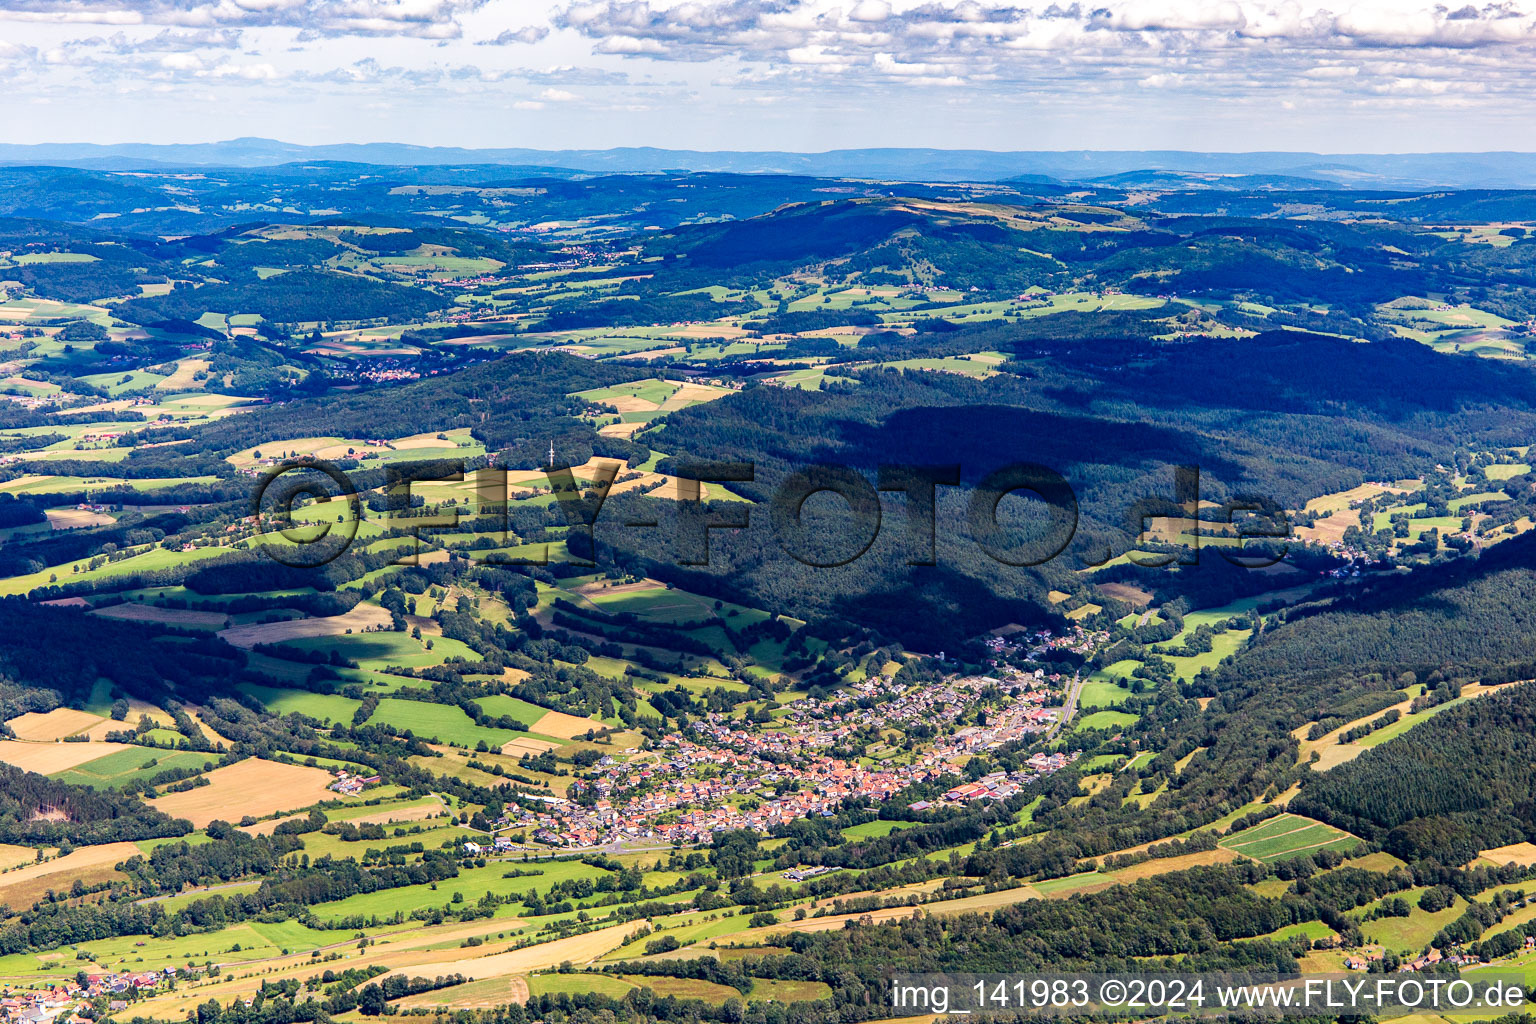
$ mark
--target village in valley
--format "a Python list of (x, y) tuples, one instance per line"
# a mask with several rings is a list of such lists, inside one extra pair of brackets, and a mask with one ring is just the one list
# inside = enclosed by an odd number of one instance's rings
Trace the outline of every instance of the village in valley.
[[(979, 642), (999, 657), (991, 665), (1001, 675), (948, 675), (941, 682), (902, 686), (890, 675), (880, 674), (826, 700), (805, 696), (783, 706), (767, 726), (747, 716), (710, 712), (656, 743), (604, 756), (563, 799), (546, 796), (508, 803), (508, 815), (496, 823), (495, 849), (516, 849), (508, 834), (563, 849), (705, 842), (725, 830), (750, 829), (767, 834), (796, 817), (829, 816), (849, 800), (879, 805), (916, 785), (962, 774), (970, 756), (1010, 744), (1033, 744), (1057, 730), (1064, 705), (1080, 680), (1028, 666), (1051, 651), (1066, 649), (1085, 654), (1108, 636), (1074, 626), (1059, 637), (1049, 630), (1012, 638), (988, 637)], [(1060, 749), (1032, 753), (1023, 771), (989, 773), (944, 791), (940, 803), (1011, 798), (1031, 783), (1075, 762), (1079, 752)], [(905, 732), (915, 725), (937, 726), (937, 735), (905, 750), (877, 740), (871, 749), (883, 757), (839, 757), (827, 753), (864, 737)], [(917, 801), (910, 809), (926, 812), (933, 802)], [(1000, 659), (1011, 655), (1024, 669)]]

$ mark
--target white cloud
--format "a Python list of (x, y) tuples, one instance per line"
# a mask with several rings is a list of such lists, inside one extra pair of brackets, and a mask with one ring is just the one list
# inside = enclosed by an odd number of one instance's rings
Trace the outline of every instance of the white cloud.
[(548, 36), (550, 31), (549, 27), (544, 25), (531, 25), (515, 30), (507, 29), (490, 39), (478, 41), (477, 45), (503, 46), (517, 44), (534, 44), (540, 42)]
[[(582, 0), (41, 0), (0, 0), (0, 79), (14, 95), (88, 98), (122, 92), (152, 110), (149, 88), (212, 89), (226, 110), (242, 89), (298, 110), (322, 98), (339, 109), (391, 102), (394, 118), (463, 101), (465, 123), (477, 124), (474, 101), (490, 93), (519, 111), (570, 105), (581, 111), (565, 127), (607, 138), (641, 130), (647, 119), (611, 113), (656, 114), (657, 132), (695, 123), (704, 137), (735, 109), (796, 110), (821, 145), (845, 143), (849, 127), (879, 136), (897, 117), (909, 138), (908, 110), (958, 103), (1003, 114), (1008, 131), (1027, 132), (1038, 117), (1146, 111), (1131, 126), (1150, 134), (1163, 115), (1180, 127), (1246, 111), (1256, 123), (1296, 104), (1298, 125), (1321, 110), (1345, 111), (1357, 101), (1420, 111), (1480, 109), (1493, 137), (1506, 138), (1536, 93), (1536, 16), (1514, 2), (1407, 0)], [(331, 131), (354, 130), (343, 112), (327, 122)], [(975, 145), (1002, 146), (984, 125)], [(929, 128), (944, 135), (952, 126), (938, 113)], [(1024, 134), (1021, 149), (1041, 145)]]
[(461, 18), (483, 6), (488, 0), (7, 0), (0, 8), (0, 19), (57, 24), (154, 25), (201, 28), (234, 27), (283, 27), (297, 30), (302, 38), (349, 36), (397, 36), (430, 39), (456, 38), (462, 34)]
[(860, 0), (849, 13), (850, 20), (856, 22), (881, 22), (887, 19), (891, 13), (891, 5), (885, 0)]
[(202, 60), (194, 54), (188, 53), (177, 53), (162, 57), (159, 63), (162, 68), (173, 71), (194, 71), (201, 70), (204, 66)]

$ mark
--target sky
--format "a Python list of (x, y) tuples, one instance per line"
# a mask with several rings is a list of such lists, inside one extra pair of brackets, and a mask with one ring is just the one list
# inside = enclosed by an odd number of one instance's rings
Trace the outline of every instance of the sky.
[(1292, 150), (1339, 152), (1536, 150), (1536, 118), (1530, 117), (1536, 50), (1536, 0), (1461, 6), (1418, 2), (1305, 3), (1232, 0), (995, 4), (967, 0), (398, 0), (0, 0), (0, 142), (206, 142), (255, 135), (304, 144), (379, 141), (475, 147), (594, 148), (643, 145), (680, 149), (817, 151), (878, 146), (1029, 150), (1095, 149)]

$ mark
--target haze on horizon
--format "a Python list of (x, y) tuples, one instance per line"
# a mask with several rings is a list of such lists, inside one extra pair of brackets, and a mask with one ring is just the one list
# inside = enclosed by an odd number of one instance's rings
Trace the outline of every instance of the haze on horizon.
[(1454, 8), (1430, 3), (1195, 0), (1084, 5), (888, 0), (562, 0), (549, 7), (494, 0), (9, 0), (0, 8), (0, 77), (11, 97), (5, 142), (202, 142), (257, 135), (303, 144), (381, 141), (464, 147), (596, 148), (643, 145), (704, 150), (820, 150), (880, 146), (1029, 150), (1056, 149), (1365, 152), (1536, 150), (1536, 125), (1519, 115), (1531, 99), (1536, 19), (1512, 1)]

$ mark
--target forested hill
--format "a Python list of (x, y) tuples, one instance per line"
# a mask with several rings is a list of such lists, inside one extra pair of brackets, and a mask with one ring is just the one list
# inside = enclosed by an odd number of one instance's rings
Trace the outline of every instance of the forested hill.
[[(1376, 716), (1417, 692), (1427, 708), (1454, 699), (1466, 683), (1536, 678), (1536, 534), (1504, 542), (1478, 559), (1405, 573), (1371, 585), (1358, 595), (1300, 607), (1286, 622), (1263, 631), (1213, 673), (1203, 673), (1183, 689), (1187, 695), (1215, 697), (1201, 712), (1191, 702), (1135, 729), (1138, 740), (1149, 748), (1201, 752), (1198, 765), (1211, 770), (1192, 773), (1161, 807), (1162, 818), (1173, 812), (1213, 814), (1238, 807), (1268, 791), (1272, 797), (1299, 781), (1305, 785), (1294, 809), (1312, 815), (1335, 803), (1334, 790), (1370, 764), (1397, 764), (1386, 751), (1413, 739), (1431, 743), (1439, 724), (1421, 724), (1360, 760), (1360, 768), (1331, 768), (1322, 783), (1299, 755), (1298, 735), (1321, 735), (1344, 724)], [(1350, 829), (1375, 820), (1364, 834), (1379, 836), (1421, 811), (1394, 819), (1377, 805), (1341, 804)], [(1465, 810), (1518, 800), (1484, 793), (1454, 807)], [(1064, 808), (1058, 816), (1075, 820), (1091, 814)], [(1486, 837), (1481, 848), (1515, 840)], [(1529, 788), (1490, 791), (1526, 794)], [(1160, 817), (1152, 815), (1142, 826), (1149, 829)], [(1457, 760), (1443, 762), (1449, 777)], [(1511, 835), (1506, 821), (1496, 834)]]
[(1430, 856), (1450, 866), (1474, 860), (1480, 850), (1536, 839), (1536, 684), (1527, 683), (1446, 711), (1394, 741), (1380, 746), (1310, 782), (1292, 803), (1293, 810), (1329, 821), (1367, 837), (1383, 840), (1390, 851), (1411, 861)]
[[(1518, 687), (1509, 698), (1485, 695), (1469, 701), (1466, 709), (1434, 709), (1455, 699), (1467, 683), (1536, 678), (1536, 614), (1536, 534), (1503, 543), (1481, 559), (1402, 575), (1355, 599), (1334, 600), (1262, 632), (1216, 670), (1178, 688), (1184, 697), (1214, 697), (1205, 707), (1185, 698), (1169, 702), (1127, 730), (1125, 738), (1143, 749), (1165, 751), (1152, 767), (1177, 781), (1153, 807), (1104, 803), (1043, 805), (1034, 820), (1094, 838), (1091, 852), (1123, 848), (1201, 826), (1261, 798), (1273, 800), (1300, 783), (1291, 810), (1325, 819), (1377, 840), (1412, 819), (1486, 811), (1483, 830), (1461, 831), (1439, 856), (1442, 863), (1460, 865), (1472, 857), (1463, 853), (1536, 836), (1536, 812), (1530, 799), (1528, 734), (1536, 686)], [(1318, 772), (1301, 752), (1301, 736), (1321, 736), (1350, 722), (1373, 719), (1418, 693), (1420, 720), (1404, 735), (1363, 754), (1357, 762)], [(1418, 799), (1398, 807), (1394, 802), (1405, 786), (1395, 778), (1407, 762), (1423, 756), (1443, 778)], [(1474, 742), (1466, 736), (1485, 705), (1508, 734)], [(1432, 833), (1394, 841), (1402, 855), (1414, 860), (1441, 846)], [(1192, 755), (1184, 769), (1174, 770), (1175, 759)]]
[[(939, 336), (971, 350), (988, 347), (1014, 351), (1013, 374), (978, 380), (949, 375), (846, 369), (848, 383), (813, 393), (759, 388), (669, 417), (656, 433), (656, 447), (672, 453), (751, 460), (769, 468), (824, 460), (870, 468), (882, 463), (961, 463), (968, 481), (1012, 460), (1039, 461), (1065, 474), (1082, 496), (1102, 483), (1133, 484), (1136, 471), (1152, 474), (1174, 462), (1198, 463), (1213, 488), (1259, 491), (1295, 507), (1307, 498), (1365, 479), (1398, 479), (1451, 462), (1457, 446), (1516, 444), (1536, 429), (1536, 374), (1522, 365), (1447, 356), (1411, 342), (1360, 343), (1299, 332), (1269, 332), (1234, 344), (1209, 338), (1170, 345), (1145, 339), (1042, 337), (1036, 325), (990, 325)], [(763, 474), (742, 493), (764, 493)], [(986, 417), (964, 411), (988, 406)]]
[[(1050, 616), (1038, 600), (1054, 579), (1132, 547), (1146, 499), (1172, 499), (1174, 465), (1199, 466), (1203, 499), (1258, 495), (1288, 508), (1368, 480), (1401, 480), (1455, 462), (1460, 445), (1514, 445), (1536, 429), (1531, 372), (1522, 366), (1454, 358), (1408, 342), (1358, 343), (1291, 331), (1248, 338), (1239, 355), (1228, 341), (1196, 341), (1175, 345), (1138, 341), (1038, 339), (1022, 325), (982, 327), (988, 345), (1018, 351), (1012, 373), (979, 380), (948, 374), (848, 369), (844, 381), (815, 392), (759, 387), (669, 416), (649, 442), (675, 457), (663, 467), (675, 469), (690, 459), (749, 461), (755, 478), (729, 487), (763, 504), (788, 475), (813, 464), (847, 465), (874, 482), (880, 465), (958, 465), (965, 488), (1012, 462), (1038, 462), (1064, 475), (1076, 493), (1079, 521), (1067, 554), (1039, 571), (1003, 565), (979, 551), (967, 525), (964, 489), (939, 488), (938, 566), (914, 570), (903, 520), (892, 513), (866, 553), (849, 565), (831, 569), (804, 567), (783, 553), (763, 513), (753, 528), (715, 538), (710, 566), (683, 570), (662, 537), (621, 529), (599, 531), (626, 561), (729, 595), (769, 594), (799, 615), (847, 615), (934, 648), (1010, 621)], [(823, 520), (821, 539), (829, 551), (859, 549), (847, 517)]]
[(1240, 679), (1245, 687), (1304, 676), (1341, 677), (1380, 673), (1394, 678), (1406, 670), (1425, 678), (1436, 670), (1473, 680), (1488, 675), (1506, 678), (1509, 666), (1526, 666), (1536, 660), (1536, 534), (1525, 534), (1496, 546), (1475, 559), (1457, 561), (1383, 578), (1314, 612), (1305, 608), (1241, 653), (1219, 674), (1218, 687)]
[(333, 319), (409, 318), (421, 317), (448, 304), (446, 299), (428, 290), (375, 281), (362, 276), (324, 271), (294, 270), (266, 279), (237, 284), (214, 284), (199, 288), (178, 288), (160, 297), (130, 300), (115, 307), (115, 316), (132, 323), (149, 324), (171, 320), (194, 321), (206, 311), (229, 313), (257, 313), (270, 322), (285, 323)]
[(474, 436), (512, 468), (532, 468), (546, 464), (548, 446), (554, 443), (558, 458), (578, 466), (597, 454), (620, 459), (644, 458), (643, 448), (626, 439), (599, 436), (591, 423), (578, 417), (589, 405), (571, 393), (646, 377), (646, 370), (613, 363), (599, 363), (556, 352), (516, 353), (456, 373), (350, 395), (332, 395), (264, 407), (193, 430), (174, 428), (154, 432), (154, 437), (186, 437), (171, 455), (155, 448), (136, 453), (128, 459), (169, 460), (168, 468), (175, 468), (175, 460), (201, 453), (223, 455), (277, 438), (332, 434), (350, 437), (385, 437), (397, 434), (402, 423), (422, 432), (469, 428)]

